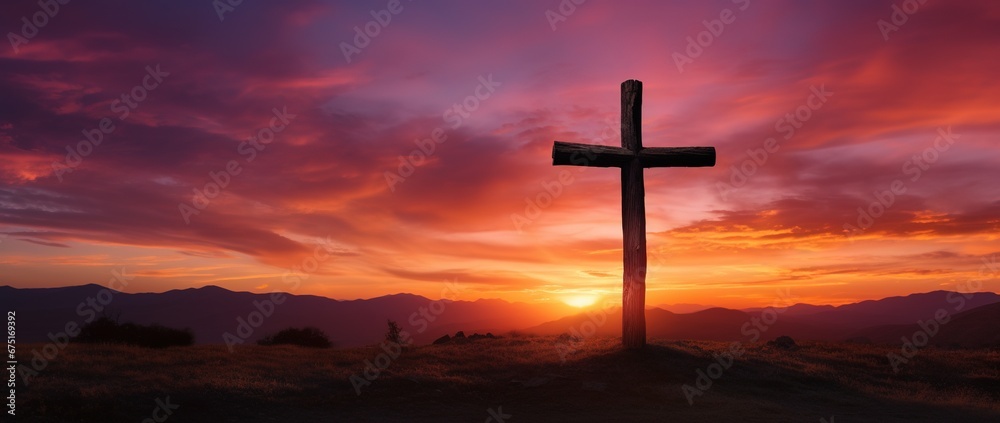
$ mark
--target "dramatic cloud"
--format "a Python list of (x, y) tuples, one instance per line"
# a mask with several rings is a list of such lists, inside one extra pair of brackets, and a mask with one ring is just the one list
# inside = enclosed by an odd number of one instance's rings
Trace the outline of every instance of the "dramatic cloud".
[[(38, 13), (37, 1), (5, 2), (0, 27), (14, 43), (0, 50), (0, 251), (0, 285), (47, 286), (101, 282), (115, 265), (135, 269), (129, 292), (154, 291), (210, 284), (251, 291), (288, 290), (287, 275), (307, 273), (297, 291), (350, 299), (407, 291), (435, 297), (446, 280), (468, 283), (466, 295), (541, 302), (583, 292), (617, 297), (621, 282), (620, 182), (617, 169), (552, 167), (550, 156), (553, 140), (619, 145), (619, 82), (632, 78), (644, 81), (643, 138), (646, 146), (714, 145), (719, 152), (716, 168), (646, 170), (650, 304), (683, 302), (735, 306), (767, 305), (783, 287), (805, 301), (836, 302), (946, 288), (974, 278), (981, 259), (1000, 250), (1000, 149), (1000, 86), (997, 82), (1000, 12), (996, 1), (928, 2), (892, 31), (892, 1), (849, 1), (819, 5), (792, 1), (588, 2), (554, 20), (561, 2), (439, 3), (405, 2), (385, 26), (372, 21), (383, 3), (302, 1), (245, 2), (220, 17), (211, 2), (70, 2), (29, 37), (20, 18)], [(1000, 290), (996, 281), (983, 281), (983, 289)]]

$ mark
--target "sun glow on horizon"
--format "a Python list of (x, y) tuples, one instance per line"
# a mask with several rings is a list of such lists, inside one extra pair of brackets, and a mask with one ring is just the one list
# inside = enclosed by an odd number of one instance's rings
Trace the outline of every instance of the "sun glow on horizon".
[(572, 307), (583, 308), (591, 306), (595, 304), (600, 297), (596, 295), (592, 295), (582, 294), (580, 295), (574, 295), (565, 297), (562, 301), (566, 304), (572, 306)]

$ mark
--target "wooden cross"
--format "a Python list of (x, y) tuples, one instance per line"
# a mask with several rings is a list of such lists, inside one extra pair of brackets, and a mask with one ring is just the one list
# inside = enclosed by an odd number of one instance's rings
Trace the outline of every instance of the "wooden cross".
[(614, 147), (555, 141), (552, 154), (553, 165), (568, 165), (621, 168), (623, 247), (623, 296), (622, 343), (625, 348), (641, 348), (646, 344), (645, 321), (645, 300), (646, 252), (643, 168), (658, 167), (710, 167), (716, 164), (715, 147), (643, 147), (641, 139), (641, 119), (642, 83), (636, 80), (627, 80), (621, 84), (621, 147)]

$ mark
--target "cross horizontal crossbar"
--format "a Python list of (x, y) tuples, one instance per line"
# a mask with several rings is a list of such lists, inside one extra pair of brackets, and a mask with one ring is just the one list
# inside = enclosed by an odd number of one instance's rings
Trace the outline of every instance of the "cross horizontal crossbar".
[(596, 167), (622, 167), (630, 163), (637, 157), (643, 168), (662, 167), (710, 167), (716, 165), (716, 151), (714, 147), (645, 147), (639, 150), (638, 154), (626, 148), (555, 141), (552, 153), (553, 165), (570, 165)]

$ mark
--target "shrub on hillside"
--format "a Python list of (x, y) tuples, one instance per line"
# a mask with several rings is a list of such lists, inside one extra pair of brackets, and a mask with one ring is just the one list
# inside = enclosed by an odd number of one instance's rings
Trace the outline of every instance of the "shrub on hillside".
[(388, 342), (398, 344), (403, 344), (401, 333), (402, 332), (396, 321), (391, 320), (387, 320), (387, 324), (388, 328), (385, 337)]
[(150, 326), (127, 323), (122, 324), (106, 316), (103, 316), (81, 327), (80, 333), (74, 340), (85, 343), (101, 343), (133, 345), (152, 348), (163, 348), (173, 346), (188, 346), (193, 344), (194, 336), (190, 329), (174, 329), (155, 324)]
[(285, 329), (273, 335), (266, 336), (257, 342), (260, 345), (268, 346), (279, 345), (294, 345), (317, 348), (328, 348), (332, 346), (326, 334), (320, 329), (313, 327), (306, 327), (302, 328), (291, 328)]

